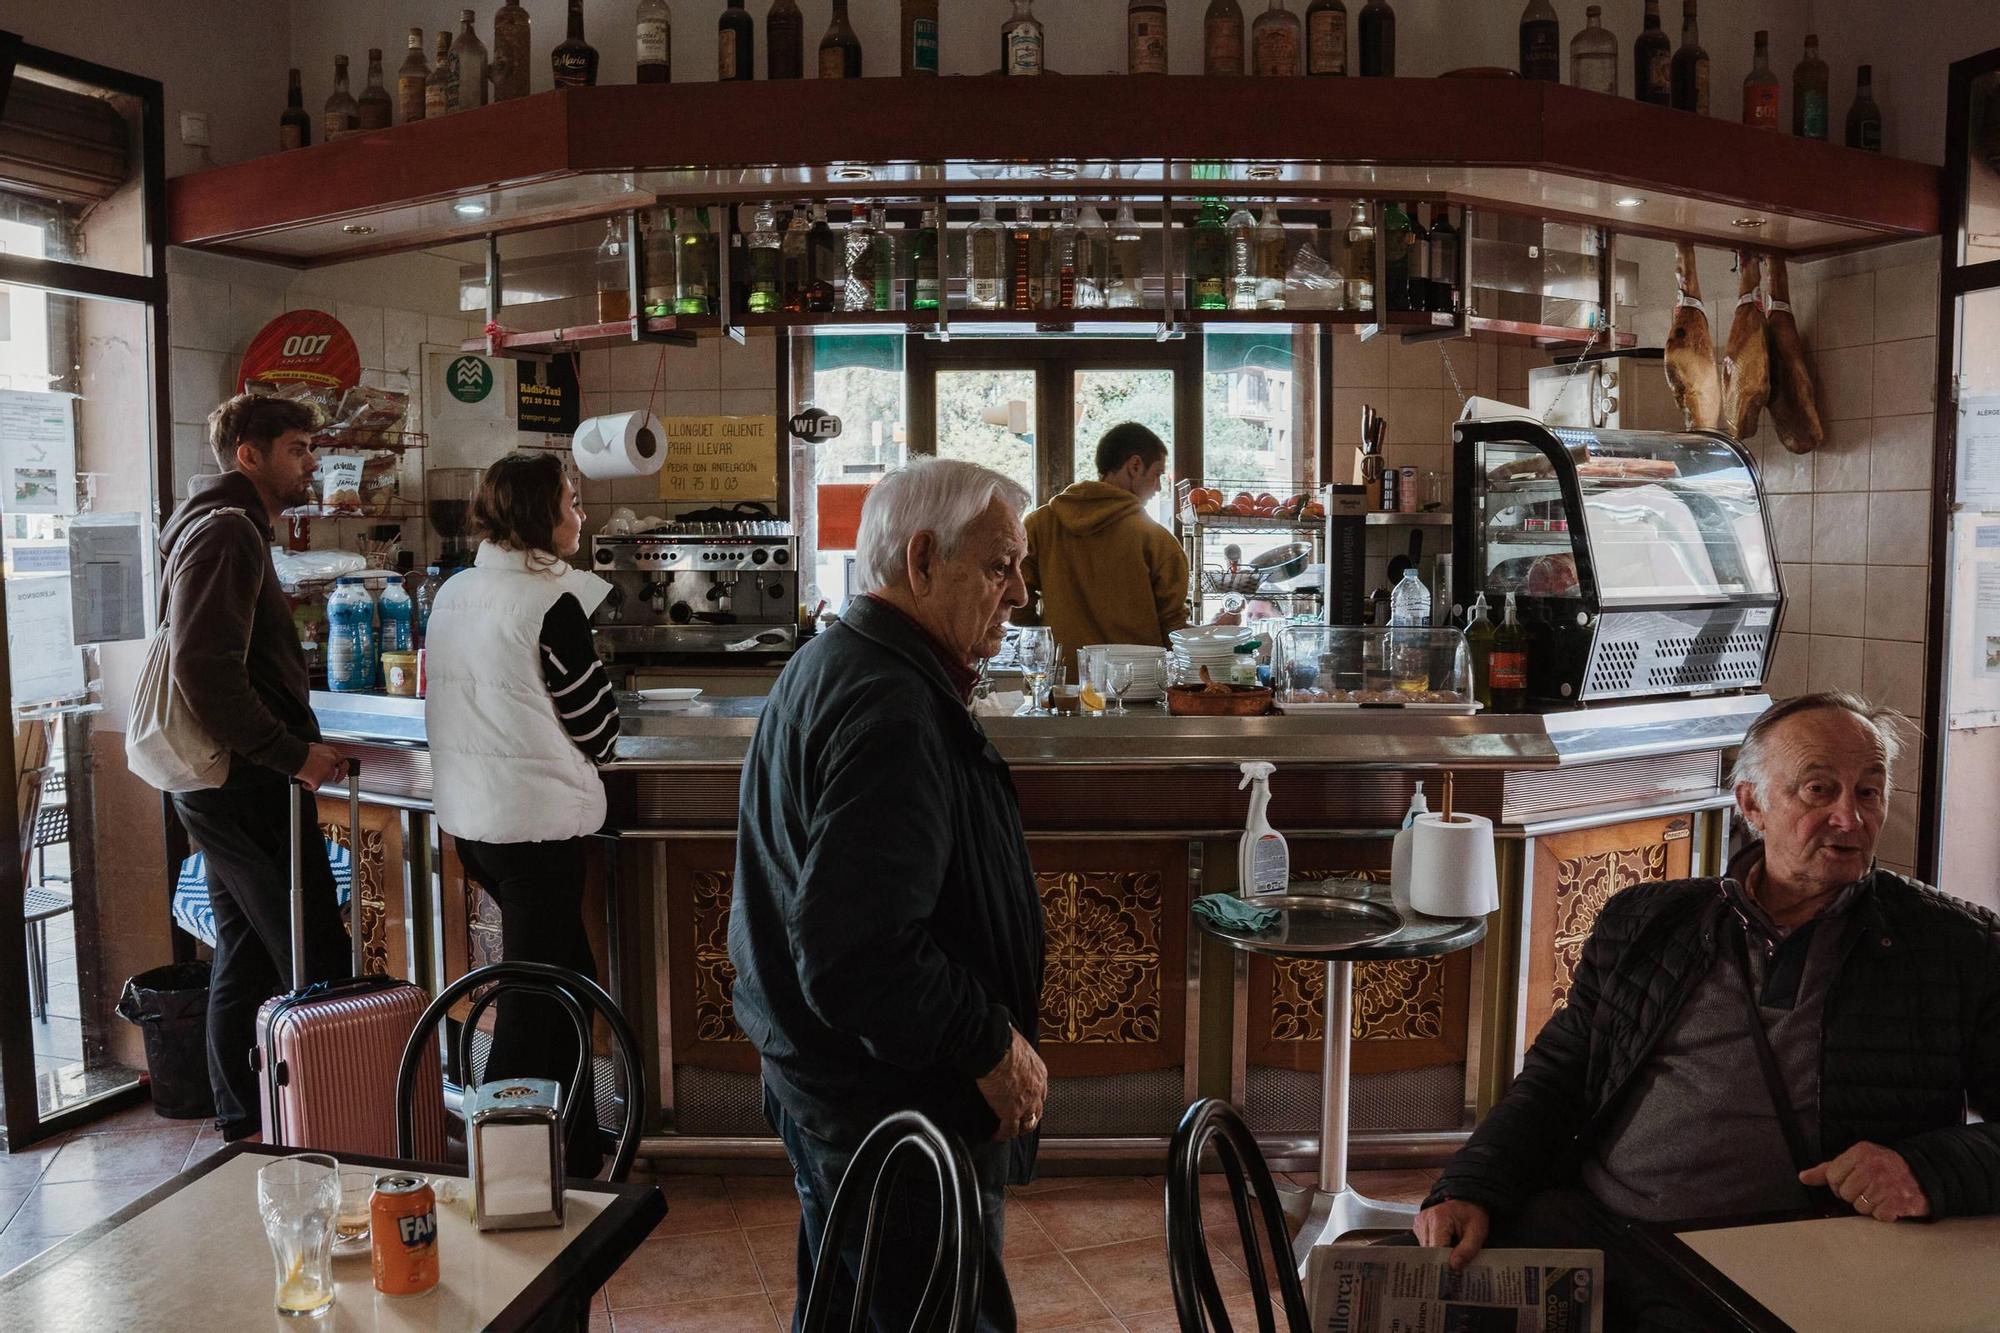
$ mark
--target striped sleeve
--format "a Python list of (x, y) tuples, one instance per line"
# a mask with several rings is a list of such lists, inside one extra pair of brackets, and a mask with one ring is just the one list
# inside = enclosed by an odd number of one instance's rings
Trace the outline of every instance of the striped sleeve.
[(588, 619), (574, 595), (564, 594), (545, 615), (540, 637), (543, 674), (559, 718), (570, 738), (593, 763), (602, 764), (612, 759), (619, 733), (618, 707), (609, 676), (596, 654)]

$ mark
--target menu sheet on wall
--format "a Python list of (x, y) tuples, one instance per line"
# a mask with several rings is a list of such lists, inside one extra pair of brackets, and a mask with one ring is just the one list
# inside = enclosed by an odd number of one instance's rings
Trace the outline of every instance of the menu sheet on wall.
[(0, 510), (7, 513), (62, 514), (74, 512), (76, 502), (74, 396), (65, 393), (0, 390)]

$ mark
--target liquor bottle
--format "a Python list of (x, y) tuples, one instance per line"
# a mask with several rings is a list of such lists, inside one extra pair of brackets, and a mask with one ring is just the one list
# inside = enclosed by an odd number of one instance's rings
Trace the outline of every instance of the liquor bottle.
[(805, 311), (806, 293), (811, 281), (811, 273), (808, 244), (808, 222), (804, 205), (795, 205), (781, 239), (779, 261), (780, 265), (782, 306), (785, 311), (796, 313)]
[(1167, 11), (1165, 0), (1128, 0), (1127, 14), (1128, 36), (1128, 73), (1133, 75), (1148, 74), (1164, 74), (1169, 73)]
[(554, 84), (558, 87), (587, 87), (596, 85), (599, 62), (598, 50), (585, 40), (583, 0), (569, 0), (566, 39), (552, 50), (551, 58)]
[(1754, 128), (1772, 130), (1780, 129), (1779, 111), (1783, 87), (1769, 64), (1769, 32), (1760, 30), (1755, 33), (1753, 67), (1743, 84), (1743, 123)]
[(629, 319), (631, 315), (628, 263), (623, 225), (619, 218), (607, 219), (605, 235), (596, 252), (595, 266), (598, 323), (613, 323)]
[(1495, 630), (1489, 618), (1484, 592), (1479, 592), (1467, 612), (1467, 622), (1464, 631), (1473, 679), (1473, 690), (1476, 701), (1488, 711), (1493, 709), (1490, 668)]
[(1040, 75), (1044, 68), (1044, 33), (1042, 24), (1034, 16), (1032, 10), (1033, 0), (1013, 0), (1013, 13), (1003, 24), (1001, 30), (1002, 56), (1001, 72), (1007, 75)]
[(939, 0), (901, 0), (900, 16), (901, 73), (906, 77), (914, 75), (935, 76), (940, 73), (940, 47)]
[(1674, 54), (1671, 65), (1672, 103), (1675, 108), (1706, 116), (1709, 111), (1710, 58), (1700, 43), (1697, 18), (1697, 0), (1683, 0), (1683, 29), (1681, 46)]
[(1506, 596), (1502, 623), (1494, 630), (1489, 659), (1489, 679), (1492, 710), (1497, 713), (1522, 713), (1527, 709), (1528, 646), (1527, 634), (1517, 617), (1516, 594), (1510, 591)]
[(966, 284), (968, 309), (988, 311), (1004, 309), (1007, 303), (1003, 267), (1006, 233), (996, 216), (996, 204), (990, 200), (981, 200), (978, 219), (968, 231), (966, 253)]
[(848, 0), (833, 0), (832, 18), (818, 49), (818, 74), (821, 79), (851, 79), (863, 77), (863, 49), (848, 18)]
[(1359, 60), (1360, 74), (1365, 77), (1395, 77), (1395, 15), (1388, 0), (1369, 0), (1359, 15), (1358, 32), (1361, 50)]
[(1523, 78), (1561, 83), (1561, 61), (1560, 22), (1550, 0), (1528, 0), (1519, 24), (1519, 72)]
[(748, 281), (744, 308), (754, 313), (775, 313), (781, 305), (780, 270), (780, 236), (776, 204), (767, 203), (758, 206), (753, 215), (753, 224), (748, 243)]
[(744, 7), (744, 0), (727, 0), (727, 7), (719, 17), (717, 53), (719, 81), (749, 81), (754, 79), (754, 22)]
[(1872, 94), (1872, 66), (1860, 65), (1857, 72), (1857, 91), (1846, 120), (1845, 140), (1847, 147), (1880, 153), (1882, 146), (1882, 113)]
[(1060, 309), (1071, 310), (1077, 308), (1077, 265), (1080, 230), (1076, 205), (1064, 205), (1050, 236), (1047, 268), (1053, 279), (1053, 300), (1044, 302)]
[(280, 152), (309, 146), (312, 138), (312, 118), (304, 111), (300, 69), (293, 68), (288, 73), (287, 105), (280, 117)]
[(1204, 18), (1204, 75), (1242, 75), (1245, 71), (1244, 49), (1245, 41), (1245, 28), (1243, 15), (1238, 0), (1210, 0)]
[(1009, 279), (1010, 286), (1009, 307), (1017, 312), (1038, 308), (1041, 282), (1040, 261), (1031, 208), (1025, 204), (1016, 206), (1014, 222), (1008, 231)]
[(508, 100), (529, 94), (531, 78), (531, 17), (519, 0), (509, 0), (495, 15), (492, 72), (492, 97), (494, 101)]
[(1302, 73), (1302, 27), (1298, 18), (1286, 8), (1287, 0), (1270, 0), (1269, 8), (1255, 20), (1252, 30), (1251, 43), (1254, 73), (1261, 76), (1296, 76)]
[(1287, 233), (1273, 203), (1267, 203), (1259, 220), (1257, 235), (1257, 308), (1263, 310), (1282, 310), (1285, 306)]
[(715, 242), (705, 207), (677, 210), (675, 314), (685, 316), (715, 313), (714, 295), (717, 271)]
[(885, 206), (876, 205), (870, 209), (870, 226), (872, 250), (872, 270), (874, 281), (874, 309), (883, 311), (895, 309), (895, 281), (898, 269), (895, 237), (889, 225)]
[(1461, 297), (1459, 283), (1459, 268), (1462, 236), (1451, 220), (1449, 205), (1433, 205), (1432, 220), (1428, 235), (1429, 311), (1450, 314), (1457, 314)]
[(808, 235), (808, 256), (811, 278), (806, 292), (805, 309), (812, 313), (829, 313), (835, 310), (844, 278), (841, 242), (828, 222), (826, 204), (816, 202), (812, 209), (812, 219)]
[(1415, 203), (1409, 203), (1404, 210), (1410, 225), (1408, 253), (1409, 257), (1405, 304), (1404, 309), (1419, 312), (1426, 312), (1432, 309), (1431, 256), (1428, 231), (1424, 227), (1418, 207)]
[(405, 59), (398, 71), (397, 104), (397, 118), (402, 124), (422, 120), (425, 115), (425, 87), (429, 73), (429, 64), (425, 56), (423, 28), (411, 28), (408, 33), (408, 48)]
[(1256, 309), (1259, 283), (1257, 264), (1258, 229), (1256, 217), (1242, 201), (1228, 215), (1226, 223), (1229, 252), (1229, 308), (1239, 311)]
[(1366, 203), (1356, 200), (1352, 206), (1345, 236), (1345, 248), (1342, 265), (1345, 309), (1352, 312), (1372, 311), (1376, 304), (1374, 286), (1376, 242), (1376, 230), (1369, 218)]
[(1794, 69), (1793, 116), (1792, 132), (1797, 136), (1824, 141), (1828, 138), (1830, 121), (1829, 74), (1828, 65), (1820, 58), (1817, 35), (1807, 34), (1804, 44), (1804, 55)]
[(1413, 256), (1416, 247), (1415, 222), (1400, 202), (1386, 202), (1382, 205), (1381, 242), (1384, 247), (1384, 272), (1387, 291), (1380, 294), (1383, 306), (1392, 311), (1415, 309), (1411, 289), (1414, 270)]
[(642, 310), (647, 317), (664, 317), (673, 315), (676, 309), (678, 256), (673, 223), (673, 209), (664, 207), (642, 216), (647, 219), (642, 246)]
[(390, 127), (393, 119), (393, 102), (383, 83), (382, 54), (380, 48), (370, 48), (366, 87), (357, 100), (359, 128), (364, 131)]
[(475, 10), (463, 9), (461, 13), (461, 28), (451, 47), (453, 104), (454, 111), (483, 107), (489, 103), (488, 77), (489, 52), (474, 29)]
[(662, 84), (671, 82), (671, 15), (668, 0), (638, 0), (635, 17), (636, 31), (636, 82), (643, 84)]
[(1190, 307), (1199, 310), (1221, 310), (1230, 308), (1228, 276), (1230, 268), (1230, 248), (1225, 205), (1218, 199), (1210, 198), (1201, 200), (1190, 243)]
[(433, 65), (426, 81), (425, 96), (425, 118), (432, 119), (449, 114), (453, 106), (452, 80), (453, 68), (450, 58), (451, 35), (441, 30), (437, 35)]
[(803, 15), (796, 0), (774, 0), (766, 19), (767, 78), (773, 80), (802, 78), (803, 73)]
[(1313, 76), (1343, 76), (1347, 74), (1347, 13), (1343, 0), (1312, 0), (1305, 15), (1306, 74)]
[(850, 221), (844, 237), (843, 280), (840, 309), (845, 312), (862, 312), (875, 310), (876, 283), (874, 270), (876, 254), (867, 205), (857, 203), (851, 206)]
[(1111, 228), (1106, 295), (1106, 305), (1111, 308), (1140, 308), (1144, 303), (1143, 234), (1136, 220), (1131, 203), (1120, 203)]
[(1672, 105), (1672, 83), (1671, 70), (1673, 54), (1671, 40), (1663, 29), (1660, 14), (1660, 0), (1645, 0), (1643, 28), (1634, 45), (1635, 99), (1662, 107)]
[(1600, 5), (1588, 5), (1586, 9), (1586, 26), (1573, 37), (1570, 43), (1570, 83), (1580, 88), (1613, 96), (1618, 96), (1620, 54), (1616, 37), (1602, 26)]
[(1108, 275), (1109, 231), (1095, 203), (1085, 203), (1079, 211), (1074, 265), (1075, 277), (1075, 307), (1079, 309), (1098, 309), (1104, 306)]
[(910, 308), (914, 310), (934, 311), (940, 307), (943, 293), (940, 264), (941, 240), (938, 211), (934, 208), (925, 208), (920, 226), (911, 238), (908, 248), (911, 262), (912, 282)]
[(341, 54), (335, 58), (335, 89), (324, 105), (321, 120), (323, 141), (329, 142), (357, 131), (359, 123), (358, 105), (349, 90), (348, 57)]

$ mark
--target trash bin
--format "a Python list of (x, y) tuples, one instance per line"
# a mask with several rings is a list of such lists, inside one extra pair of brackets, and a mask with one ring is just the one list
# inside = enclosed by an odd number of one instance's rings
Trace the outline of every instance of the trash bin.
[(206, 1051), (206, 1014), (209, 996), (210, 964), (205, 960), (153, 968), (127, 979), (116, 1012), (141, 1027), (155, 1110), (161, 1116), (178, 1119), (203, 1119), (215, 1115)]

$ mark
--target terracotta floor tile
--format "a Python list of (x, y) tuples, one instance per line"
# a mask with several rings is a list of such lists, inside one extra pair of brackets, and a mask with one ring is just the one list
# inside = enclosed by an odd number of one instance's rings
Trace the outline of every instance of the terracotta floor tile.
[(607, 1311), (593, 1310), (589, 1317), (588, 1327), (589, 1333), (615, 1333), (611, 1315)]
[(22, 1204), (9, 1225), (9, 1231), (29, 1235), (64, 1235), (92, 1226), (169, 1178), (172, 1173), (44, 1184), (36, 1187)]
[[(1170, 1304), (1164, 1309), (1123, 1317), (1122, 1324), (1128, 1333), (1181, 1333), (1181, 1326), (1176, 1312)], [(1252, 1295), (1247, 1291), (1240, 1293), (1225, 1293), (1224, 1306), (1230, 1317), (1231, 1327), (1239, 1333), (1251, 1333), (1259, 1327)], [(1274, 1320), (1274, 1326), (1283, 1329), (1284, 1323), (1281, 1316)]]
[(1112, 1313), (1060, 1253), (1050, 1253), (1008, 1263), (1008, 1279), (1021, 1333), (1040, 1333), (1106, 1319)]
[(643, 1243), (606, 1285), (607, 1301), (614, 1315), (627, 1308), (736, 1296), (760, 1295), (763, 1289), (756, 1265), (740, 1230), (653, 1239)]
[(726, 1189), (739, 1225), (746, 1228), (784, 1223), (797, 1224), (800, 1208), (795, 1184), (790, 1176), (731, 1176), (725, 1178)]
[(1354, 1172), (1350, 1174), (1350, 1184), (1360, 1193), (1382, 1201), (1420, 1205), (1440, 1173), (1436, 1168), (1414, 1168), (1413, 1169)]
[(774, 1313), (776, 1328), (782, 1333), (790, 1333), (799, 1299), (795, 1294), (771, 1294), (770, 1299)]
[(1130, 1180), (1130, 1177), (1041, 1175), (1034, 1181), (1025, 1185), (1009, 1185), (1009, 1193), (1013, 1196), (1026, 1198), (1096, 1183)]
[(192, 1126), (155, 1131), (79, 1136), (69, 1140), (51, 1162), (41, 1181), (51, 1183), (177, 1173), (184, 1168), (198, 1135)]
[(766, 1291), (772, 1293), (791, 1293), (797, 1287), (797, 1263), (798, 1223), (792, 1222), (744, 1229), (744, 1234), (760, 1271)]
[(1019, 1199), (1009, 1199), (1006, 1205), (1003, 1258), (1009, 1261), (1050, 1252), (1058, 1247), (1036, 1220), (1024, 1201)]
[[(1064, 1254), (1116, 1317), (1172, 1307), (1165, 1240), (1161, 1237), (1068, 1251)], [(1225, 1295), (1248, 1290), (1248, 1279), (1232, 1265), (1215, 1264), (1217, 1287)]]
[(734, 1229), (739, 1225), (722, 1176), (666, 1175), (657, 1179), (668, 1206), (667, 1215), (652, 1233), (655, 1237)]
[(620, 1309), (614, 1315), (615, 1333), (770, 1333), (776, 1318), (769, 1300), (759, 1295)]
[(1076, 1187), (1024, 1199), (1025, 1206), (1060, 1250), (1165, 1235), (1163, 1196), (1140, 1178), (1110, 1181), (1091, 1181)]

